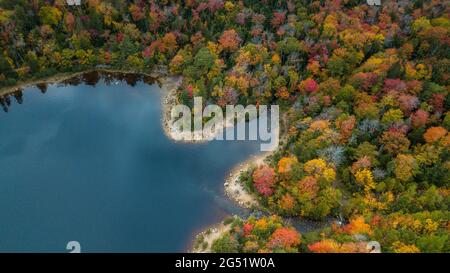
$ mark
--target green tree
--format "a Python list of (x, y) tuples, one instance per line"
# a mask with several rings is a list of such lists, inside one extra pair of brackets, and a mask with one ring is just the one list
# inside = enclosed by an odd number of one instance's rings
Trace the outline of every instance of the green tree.
[(62, 18), (62, 13), (58, 8), (49, 6), (43, 6), (39, 11), (39, 16), (42, 23), (45, 24), (52, 26), (55, 26), (59, 24)]

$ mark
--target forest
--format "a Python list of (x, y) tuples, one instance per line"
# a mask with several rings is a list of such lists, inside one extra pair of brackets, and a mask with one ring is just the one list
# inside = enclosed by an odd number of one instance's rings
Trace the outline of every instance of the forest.
[[(212, 250), (218, 252), (366, 252), (364, 241), (379, 241), (383, 252), (450, 252), (450, 17), (450, 0), (415, 0), (381, 1), (381, 6), (368, 6), (366, 1), (350, 0), (248, 0), (234, 1), (212, 0), (81, 0), (81, 6), (69, 6), (65, 0), (0, 0), (0, 86), (13, 86), (31, 79), (38, 79), (57, 74), (105, 67), (136, 72), (147, 72), (158, 66), (167, 67), (167, 74), (183, 76), (177, 94), (179, 101), (191, 105), (194, 97), (202, 96), (203, 101), (224, 106), (228, 104), (278, 104), (288, 119), (282, 146), (265, 165), (250, 169), (240, 177), (270, 215), (233, 220), (231, 230), (213, 243)], [(301, 234), (281, 217), (301, 217), (315, 221), (338, 219), (322, 230)]]

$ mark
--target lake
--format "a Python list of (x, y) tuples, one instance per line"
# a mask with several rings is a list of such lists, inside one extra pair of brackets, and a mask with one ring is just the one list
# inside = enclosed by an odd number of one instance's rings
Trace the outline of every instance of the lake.
[(82, 252), (183, 252), (188, 250), (195, 234), (205, 228), (222, 220), (228, 215), (240, 212), (239, 208), (223, 194), (223, 181), (233, 166), (259, 152), (259, 143), (255, 141), (214, 141), (198, 144), (177, 143), (167, 138), (162, 127), (161, 89), (153, 80), (136, 75), (114, 75), (99, 73), (89, 73), (62, 84), (42, 85), (28, 88), (0, 101), (7, 112), (0, 110), (0, 252), (68, 252), (65, 245), (70, 241), (79, 241)]

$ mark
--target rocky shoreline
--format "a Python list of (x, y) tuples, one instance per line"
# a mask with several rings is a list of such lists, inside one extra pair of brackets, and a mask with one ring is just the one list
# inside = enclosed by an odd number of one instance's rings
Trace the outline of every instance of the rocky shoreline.
[(259, 207), (259, 202), (255, 195), (249, 192), (245, 187), (240, 179), (241, 174), (247, 170), (252, 167), (258, 167), (263, 164), (266, 158), (272, 153), (267, 152), (259, 155), (256, 155), (245, 161), (239, 164), (231, 171), (224, 184), (225, 193), (229, 198), (233, 200), (241, 206), (248, 209), (255, 209)]
[[(182, 78), (178, 76), (172, 76), (170, 77), (166, 77), (161, 80), (160, 81), (164, 95), (162, 97), (162, 105), (163, 111), (162, 124), (164, 132), (168, 138), (175, 142), (190, 143), (205, 143), (215, 138), (217, 134), (212, 133), (208, 135), (202, 134), (202, 139), (193, 139), (189, 136), (196, 132), (183, 132), (177, 128), (170, 127), (171, 115), (171, 111), (173, 107), (179, 103), (177, 96), (177, 90), (181, 83)], [(232, 119), (229, 118), (224, 120), (224, 129), (234, 127), (234, 118)]]
[(231, 223), (225, 223), (223, 221), (218, 224), (216, 224), (197, 234), (194, 239), (194, 244), (192, 248), (191, 252), (196, 253), (212, 253), (212, 245), (215, 240), (220, 238), (220, 237), (231, 229)]

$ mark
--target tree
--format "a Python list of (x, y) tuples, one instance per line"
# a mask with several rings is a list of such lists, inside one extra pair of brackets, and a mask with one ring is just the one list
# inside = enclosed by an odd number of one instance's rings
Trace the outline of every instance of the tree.
[(394, 162), (395, 164), (395, 172), (396, 178), (400, 180), (405, 182), (411, 179), (418, 171), (418, 166), (413, 156), (410, 155), (398, 154)]
[(314, 175), (318, 175), (322, 174), (326, 170), (327, 166), (326, 162), (322, 159), (314, 159), (307, 162), (306, 162), (304, 166), (304, 170), (309, 174)]
[(405, 115), (409, 115), (414, 109), (416, 109), (419, 104), (419, 100), (416, 96), (403, 94), (398, 97), (398, 99), (400, 108), (403, 112)]
[(260, 167), (253, 172), (253, 184), (257, 191), (261, 194), (265, 196), (269, 196), (273, 194), (274, 190), (273, 188), (275, 181), (275, 173), (273, 169), (266, 165), (261, 165)]
[(391, 130), (383, 133), (381, 137), (380, 142), (384, 145), (384, 149), (389, 153), (393, 155), (407, 151), (410, 145), (410, 143), (409, 139), (405, 137), (405, 136), (402, 132), (396, 131), (391, 131)]
[(204, 75), (213, 67), (214, 63), (214, 57), (210, 50), (205, 47), (200, 49), (197, 53), (194, 58), (194, 63), (195, 75)]
[(341, 137), (341, 141), (344, 142), (348, 140), (351, 136), (354, 128), (356, 124), (356, 120), (355, 116), (351, 115), (353, 116), (346, 116), (342, 118), (341, 118), (337, 121), (336, 122), (336, 128), (337, 126), (340, 130)]
[(312, 199), (316, 197), (318, 193), (319, 189), (319, 187), (317, 183), (317, 179), (316, 179), (312, 176), (307, 176), (298, 182), (298, 185), (299, 193), (307, 196)]
[(283, 56), (287, 56), (293, 53), (297, 53), (301, 50), (301, 46), (299, 41), (296, 38), (292, 37), (288, 37), (282, 40), (283, 41), (278, 42), (277, 49)]
[(279, 160), (278, 165), (278, 173), (283, 174), (289, 173), (292, 169), (293, 166), (299, 162), (295, 156), (290, 156), (292, 157), (284, 157)]
[(224, 50), (233, 51), (237, 50), (238, 47), (241, 41), (240, 37), (234, 29), (230, 29), (225, 31), (224, 32), (220, 38), (219, 41), (220, 44)]
[(434, 127), (428, 128), (424, 135), (423, 136), (426, 142), (431, 143), (435, 142), (439, 140), (447, 134), (447, 130), (445, 128), (438, 126), (439, 127)]
[(8, 77), (15, 78), (17, 75), (17, 73), (15, 72), (13, 68), (11, 59), (7, 58), (4, 57), (3, 54), (0, 54), (0, 75), (5, 75), (3, 76), (10, 78)]
[(365, 234), (369, 235), (372, 234), (372, 230), (369, 224), (367, 224), (362, 216), (358, 216), (350, 220), (350, 223), (349, 223), (342, 228), (344, 232), (345, 232), (351, 235), (360, 234)]
[(366, 169), (359, 170), (355, 173), (355, 177), (356, 181), (359, 185), (364, 186), (365, 191), (369, 191), (375, 188), (375, 183), (373, 179), (373, 175), (371, 171), (369, 169), (365, 168)]
[(411, 123), (414, 128), (419, 128), (425, 126), (428, 120), (429, 115), (428, 112), (425, 111), (421, 109), (418, 109), (416, 112), (411, 115)]
[(399, 241), (397, 241), (393, 243), (393, 252), (396, 253), (420, 253), (420, 249), (416, 247), (418, 246), (412, 245), (407, 245)]
[(217, 239), (212, 243), (211, 250), (216, 253), (238, 253), (239, 251), (239, 245), (235, 238), (227, 234)]
[(145, 19), (145, 13), (138, 5), (132, 4), (131, 4), (129, 8), (131, 14), (134, 21), (139, 21)]
[(291, 251), (295, 250), (293, 248), (299, 245), (301, 241), (301, 237), (299, 233), (293, 228), (287, 227), (281, 227), (276, 229), (270, 237), (268, 244), (267, 242), (267, 247), (271, 249), (280, 249), (280, 248), (287, 251)]
[(450, 111), (448, 112), (447, 112), (443, 120), (443, 126), (448, 130), (450, 130)]
[(355, 159), (359, 159), (363, 157), (368, 157), (372, 166), (376, 166), (379, 163), (377, 159), (379, 152), (377, 151), (377, 147), (366, 141), (362, 143), (355, 149), (353, 158)]
[(325, 239), (312, 244), (308, 245), (308, 249), (312, 252), (317, 253), (338, 253), (339, 251), (339, 245), (335, 240), (329, 239)]
[(399, 122), (403, 120), (403, 114), (401, 110), (399, 109), (391, 109), (384, 113), (384, 114), (382, 118), (381, 123), (388, 126), (392, 124), (393, 123)]
[(279, 27), (282, 23), (283, 24), (286, 18), (286, 11), (281, 11), (283, 12), (274, 12), (273, 17), (271, 21), (272, 26), (275, 28)]
[(75, 24), (75, 17), (71, 12), (67, 12), (65, 16), (65, 25), (68, 31), (71, 32), (73, 31)]
[(311, 78), (307, 78), (309, 79), (304, 80), (300, 83), (298, 87), (299, 91), (303, 94), (310, 94), (314, 93), (318, 90), (318, 86), (317, 82), (313, 79)]
[(433, 109), (435, 112), (442, 113), (444, 109), (444, 103), (447, 95), (440, 93), (437, 94), (433, 94), (430, 100), (430, 104), (433, 106)]
[(413, 22), (412, 26), (412, 30), (416, 33), (420, 32), (424, 30), (426, 30), (431, 27), (431, 24), (429, 20), (425, 17), (420, 17)]
[(178, 49), (177, 39), (174, 33), (170, 32), (170, 33), (165, 34), (162, 39), (160, 48), (161, 52), (168, 52), (171, 56), (175, 51), (176, 53), (177, 47)]
[(312, 252), (317, 253), (363, 253), (368, 252), (366, 248), (367, 244), (366, 242), (348, 242), (340, 244), (336, 241), (332, 239), (324, 239), (318, 242), (308, 245), (308, 249)]
[(282, 210), (288, 212), (288, 213), (293, 211), (291, 210), (295, 207), (296, 203), (294, 198), (288, 193), (284, 194), (280, 200), (279, 205)]
[(54, 26), (58, 25), (60, 22), (62, 17), (62, 13), (58, 8), (49, 6), (43, 6), (39, 11), (39, 16), (43, 24)]

